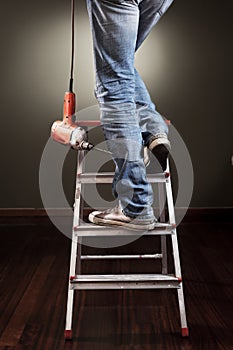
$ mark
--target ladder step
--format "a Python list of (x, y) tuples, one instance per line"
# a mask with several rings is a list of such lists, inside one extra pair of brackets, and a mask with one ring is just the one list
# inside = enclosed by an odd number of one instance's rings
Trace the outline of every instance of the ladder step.
[(82, 255), (81, 258), (83, 260), (89, 260), (108, 259), (162, 259), (163, 255), (158, 253), (159, 254), (144, 254), (138, 255), (140, 254), (134, 255)]
[(172, 275), (154, 274), (118, 274), (114, 275), (77, 275), (70, 278), (70, 288), (73, 289), (136, 289), (157, 289), (164, 288), (168, 289), (173, 288), (180, 288), (181, 279)]
[[(83, 184), (103, 183), (112, 183), (112, 181), (114, 174), (113, 172), (106, 172), (102, 173), (87, 173), (77, 174), (77, 182)], [(171, 175), (169, 173), (165, 172), (166, 173), (151, 174), (147, 174), (147, 178), (148, 182), (153, 183), (157, 183), (166, 182), (167, 178)]]
[(98, 225), (86, 223), (82, 223), (81, 225), (77, 226), (74, 227), (74, 234), (79, 237), (90, 236), (117, 236), (121, 235), (126, 236), (149, 235), (169, 235), (174, 234), (174, 230), (176, 227), (175, 225), (171, 224), (162, 223), (158, 223), (154, 229), (150, 231), (136, 230), (129, 229), (122, 226), (107, 225), (105, 226)]

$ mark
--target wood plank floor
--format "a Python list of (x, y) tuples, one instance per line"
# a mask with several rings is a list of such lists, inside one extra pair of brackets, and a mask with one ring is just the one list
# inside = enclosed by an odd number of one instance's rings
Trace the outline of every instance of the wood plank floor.
[[(74, 340), (66, 343), (63, 336), (65, 319), (70, 245), (70, 240), (59, 232), (49, 222), (23, 223), (0, 224), (0, 350), (54, 350), (71, 349), (94, 350), (140, 350), (161, 349), (188, 350), (192, 349), (227, 350), (233, 349), (233, 222), (182, 223), (178, 229), (188, 323), (191, 337), (182, 339), (180, 332), (179, 315), (177, 305), (176, 291), (167, 290), (89, 291), (76, 292), (73, 326)], [(106, 271), (131, 270), (132, 262), (118, 263), (114, 262), (88, 263), (84, 266), (86, 272), (90, 272), (94, 269)], [(128, 252), (152, 246), (151, 242), (140, 239), (129, 246), (115, 249), (116, 252), (122, 249)], [(135, 262), (134, 267), (146, 272), (151, 269), (152, 263)]]

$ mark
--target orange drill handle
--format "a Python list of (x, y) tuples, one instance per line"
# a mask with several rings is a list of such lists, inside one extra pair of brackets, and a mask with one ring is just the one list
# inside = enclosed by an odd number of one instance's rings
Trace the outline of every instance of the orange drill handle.
[(63, 110), (63, 119), (64, 123), (70, 125), (70, 126), (74, 126), (75, 124), (73, 118), (74, 120), (75, 108), (76, 103), (75, 100), (75, 94), (72, 92), (65, 92)]

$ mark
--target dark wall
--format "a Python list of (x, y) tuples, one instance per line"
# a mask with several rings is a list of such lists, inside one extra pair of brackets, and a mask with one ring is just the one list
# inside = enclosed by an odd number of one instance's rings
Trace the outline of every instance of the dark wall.
[[(175, 0), (173, 5), (151, 34), (138, 54), (137, 65), (159, 110), (170, 119), (182, 137), (190, 153), (194, 169), (195, 185), (191, 205), (196, 207), (211, 206), (232, 206), (232, 172), (231, 157), (233, 153), (232, 132), (233, 128), (232, 115), (232, 16), (233, 6), (231, 0), (227, 0), (223, 3), (211, 0)], [(62, 110), (63, 96), (68, 86), (70, 54), (70, 14), (69, 1), (58, 0), (22, 1), (13, 0), (1, 4), (0, 20), (1, 32), (1, 139), (1, 186), (0, 207), (42, 207), (39, 188), (39, 170), (41, 156), (50, 133), (50, 126), (54, 120), (62, 118)], [(76, 0), (76, 32), (75, 87), (79, 110), (96, 104), (93, 94), (93, 64), (91, 39), (84, 0)], [(68, 198), (72, 198), (74, 180), (75, 154), (71, 153), (67, 157), (64, 168), (64, 184)]]

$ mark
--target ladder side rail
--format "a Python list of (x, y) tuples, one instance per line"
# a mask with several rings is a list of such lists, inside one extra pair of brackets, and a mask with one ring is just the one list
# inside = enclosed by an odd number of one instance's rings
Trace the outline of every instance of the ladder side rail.
[[(173, 257), (174, 261), (175, 275), (177, 277), (181, 280), (179, 289), (177, 289), (180, 316), (181, 328), (181, 332), (182, 336), (188, 336), (188, 330), (186, 314), (184, 298), (183, 287), (181, 271), (180, 260), (178, 244), (177, 235), (177, 231), (175, 227), (174, 229), (174, 234), (170, 236), (172, 241)], [(166, 189), (167, 199), (168, 212), (169, 218), (169, 222), (170, 224), (174, 224), (176, 223), (175, 218), (175, 214), (173, 197), (171, 183), (171, 178), (169, 177), (165, 185)], [(168, 172), (169, 170), (169, 163), (168, 165)]]
[[(75, 191), (75, 197), (74, 208), (73, 221), (72, 238), (71, 247), (70, 260), (70, 264), (69, 277), (75, 276), (76, 272), (76, 268), (81, 271), (81, 264), (80, 266), (81, 258), (81, 249), (80, 240), (77, 236), (77, 232), (73, 228), (80, 225), (80, 215), (81, 193), (81, 183), (79, 182), (77, 176)], [(71, 289), (70, 281), (69, 279), (68, 288), (67, 305), (66, 316), (65, 331), (65, 335), (66, 339), (72, 339), (72, 317), (73, 313), (74, 295), (74, 291), (75, 290)], [(77, 151), (77, 173), (82, 173), (82, 169), (84, 157), (84, 151)], [(79, 260), (77, 260), (77, 249), (78, 251)], [(78, 248), (79, 245), (79, 250)]]
[[(84, 210), (84, 199), (82, 195), (82, 191), (84, 190), (84, 186), (79, 182), (79, 178), (78, 174), (82, 175), (85, 171), (85, 157), (86, 151), (82, 150), (83, 151), (78, 151), (77, 158), (77, 164), (76, 189), (79, 188), (77, 195), (79, 194), (79, 198), (76, 198), (79, 200), (79, 205), (74, 210), (74, 222), (73, 229), (80, 226), (80, 221), (83, 221), (84, 217), (83, 218)], [(82, 237), (79, 236), (78, 232), (76, 232), (77, 242), (77, 248), (76, 269), (76, 273), (74, 274), (81, 274), (81, 266), (82, 246)], [(75, 208), (76, 206), (77, 203), (75, 203)]]
[[(158, 183), (158, 196), (159, 208), (160, 222), (165, 222), (165, 211), (166, 197), (164, 191), (165, 193), (164, 183)], [(161, 235), (161, 243), (162, 263), (162, 274), (167, 274), (168, 272), (167, 252), (167, 242), (166, 237), (165, 235)]]
[[(171, 179), (169, 176), (165, 185), (166, 189), (167, 203), (168, 210), (169, 224), (174, 225), (176, 225), (173, 197), (171, 183)], [(170, 236), (172, 236), (172, 243), (174, 260), (175, 274), (177, 277), (181, 277), (181, 271), (179, 253), (177, 236), (177, 232), (175, 226), (174, 228), (174, 234)]]
[[(76, 184), (76, 188), (78, 181), (80, 184), (80, 175), (81, 177), (84, 172), (85, 174), (85, 156), (87, 151), (83, 150), (79, 151), (78, 150), (77, 161), (77, 165)], [(82, 194), (81, 189), (81, 185), (80, 187), (80, 200), (79, 217), (79, 221), (78, 225), (80, 224), (80, 220), (82, 220), (83, 222), (84, 216), (83, 218), (84, 210), (84, 197)], [(84, 185), (82, 188), (82, 191), (84, 191)], [(74, 226), (75, 228), (75, 225)]]
[[(73, 230), (74, 232), (74, 228), (78, 228), (80, 226), (81, 220), (83, 221), (84, 202), (82, 194), (83, 187), (81, 183), (79, 182), (79, 178), (77, 175), (76, 180), (75, 197), (74, 209)], [(78, 231), (75, 231), (75, 234), (73, 231), (73, 239), (77, 242), (76, 263), (76, 268), (71, 272), (75, 272), (70, 274), (70, 276), (74, 276), (76, 273), (81, 274), (81, 261), (82, 237), (79, 236)], [(85, 168), (85, 152), (86, 151), (82, 150), (77, 152), (77, 174), (82, 174)]]

